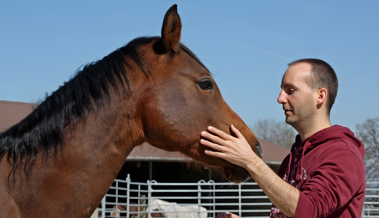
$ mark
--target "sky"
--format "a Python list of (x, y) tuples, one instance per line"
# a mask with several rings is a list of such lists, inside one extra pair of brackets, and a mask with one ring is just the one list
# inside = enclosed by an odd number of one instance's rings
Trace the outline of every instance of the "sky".
[(349, 1), (275, 1), (271, 0), (263, 1), (250, 0), (240, 1), (212, 1), (208, 0), (174, 1), (169, 0), (151, 1), (142, 0), (136, 1), (125, 0), (99, 1), (44, 1), (38, 0), (30, 1), (22, 0), (18, 1), (2, 0), (0, 4), (0, 100), (35, 103), (44, 99), (46, 94), (50, 94), (70, 79), (81, 66), (100, 59), (137, 37), (144, 36), (160, 36), (163, 17), (170, 6), (177, 4), (182, 23), (182, 31), (181, 42), (191, 49), (210, 70), (225, 100), (236, 113), (251, 127), (259, 120), (270, 119), (277, 121), (285, 121), (282, 106), (277, 103), (282, 75), (286, 70), (289, 62), (302, 58), (319, 58), (329, 63), (336, 71), (339, 81), (339, 91), (331, 115), (331, 123), (346, 126), (354, 130), (356, 124), (364, 122), (368, 118), (379, 117), (379, 0)]

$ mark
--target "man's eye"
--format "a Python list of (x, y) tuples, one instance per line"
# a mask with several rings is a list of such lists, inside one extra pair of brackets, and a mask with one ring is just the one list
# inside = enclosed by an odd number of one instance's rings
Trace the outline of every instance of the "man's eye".
[(296, 90), (292, 89), (288, 89), (287, 88), (286, 93), (289, 95), (294, 94), (292, 93)]
[(204, 80), (197, 82), (198, 86), (203, 90), (211, 90), (213, 88), (213, 84), (211, 80), (209, 79), (204, 79)]

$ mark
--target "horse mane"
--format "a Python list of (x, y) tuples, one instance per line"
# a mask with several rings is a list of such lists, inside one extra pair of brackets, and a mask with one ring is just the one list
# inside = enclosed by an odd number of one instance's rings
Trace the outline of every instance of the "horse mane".
[(117, 90), (120, 83), (123, 87), (130, 87), (128, 76), (125, 65), (131, 68), (125, 59), (125, 55), (131, 57), (138, 65), (143, 72), (148, 76), (149, 72), (142, 59), (142, 55), (138, 53), (137, 49), (139, 45), (155, 40), (158, 37), (141, 37), (133, 40), (125, 46), (118, 49), (96, 62), (91, 63), (83, 67), (83, 69), (76, 72), (75, 76), (61, 86), (49, 96), (30, 114), (22, 121), (0, 134), (0, 160), (2, 160), (7, 153), (8, 161), (12, 166), (11, 172), (16, 170), (26, 158), (25, 169), (29, 163), (29, 168), (34, 163), (37, 153), (40, 149), (45, 151), (46, 157), (53, 150), (57, 151), (62, 145), (64, 127), (87, 117), (88, 113), (104, 105), (105, 100), (111, 100), (110, 90), (110, 86)]

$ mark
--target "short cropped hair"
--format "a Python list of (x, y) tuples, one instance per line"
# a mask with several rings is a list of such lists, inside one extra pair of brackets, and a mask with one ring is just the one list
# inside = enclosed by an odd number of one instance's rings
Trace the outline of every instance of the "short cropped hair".
[(327, 109), (329, 114), (334, 103), (337, 95), (338, 89), (338, 81), (337, 76), (334, 70), (329, 64), (324, 61), (319, 59), (307, 58), (305, 59), (300, 59), (292, 62), (287, 65), (291, 66), (298, 63), (307, 63), (311, 65), (311, 85), (310, 83), (311, 88), (316, 89), (324, 88), (326, 89), (328, 93), (327, 102)]

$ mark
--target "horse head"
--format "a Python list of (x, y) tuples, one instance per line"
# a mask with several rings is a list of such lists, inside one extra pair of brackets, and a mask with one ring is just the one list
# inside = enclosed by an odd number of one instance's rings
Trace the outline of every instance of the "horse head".
[(204, 153), (205, 147), (199, 143), (200, 139), (200, 132), (211, 125), (224, 131), (230, 133), (230, 124), (235, 125), (242, 133), (257, 154), (261, 156), (259, 142), (255, 136), (236, 113), (232, 110), (224, 100), (217, 85), (209, 71), (189, 49), (180, 43), (181, 31), (181, 21), (177, 11), (177, 6), (173, 5), (167, 12), (164, 18), (161, 37), (152, 38), (148, 43), (144, 43), (136, 47), (138, 53), (144, 58), (144, 62), (150, 75), (143, 82), (148, 84), (143, 87), (139, 109), (142, 120), (141, 124), (144, 132), (145, 140), (153, 146), (169, 151), (178, 151), (205, 165), (222, 169), (227, 179), (233, 182), (240, 182), (246, 180), (249, 175), (246, 170), (221, 159), (208, 156)]

